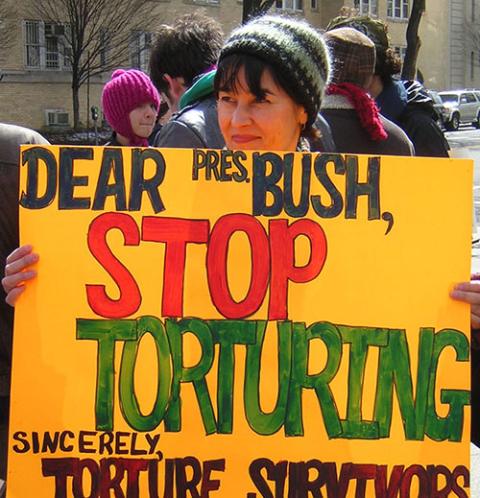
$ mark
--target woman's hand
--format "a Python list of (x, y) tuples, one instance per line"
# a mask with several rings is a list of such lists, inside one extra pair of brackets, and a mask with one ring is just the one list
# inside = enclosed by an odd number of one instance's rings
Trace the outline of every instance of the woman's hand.
[(471, 276), (471, 281), (457, 284), (449, 295), (453, 298), (465, 302), (471, 305), (471, 325), (472, 329), (480, 329), (480, 273), (476, 273)]
[(18, 298), (25, 288), (25, 283), (33, 278), (37, 275), (36, 271), (29, 267), (38, 262), (39, 258), (38, 254), (32, 252), (33, 248), (31, 245), (25, 245), (16, 249), (7, 257), (6, 262), (4, 276), (2, 280), (2, 285), (4, 290), (7, 295), (5, 301), (12, 306), (14, 306)]

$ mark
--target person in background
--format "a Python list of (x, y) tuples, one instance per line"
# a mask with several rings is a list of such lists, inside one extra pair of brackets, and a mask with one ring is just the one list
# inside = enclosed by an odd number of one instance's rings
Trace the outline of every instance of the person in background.
[[(172, 26), (162, 25), (158, 31), (150, 56), (150, 74), (153, 82), (169, 106), (173, 116), (164, 125), (152, 142), (155, 147), (203, 148), (223, 148), (224, 142), (218, 126), (216, 108), (216, 100), (213, 94), (212, 75), (223, 41), (223, 30), (216, 20), (199, 13), (183, 15)], [(201, 78), (205, 75), (206, 79)]]
[(327, 27), (327, 31), (342, 27), (351, 27), (363, 33), (371, 39), (375, 45), (376, 53), (376, 60), (375, 73), (371, 83), (368, 88), (368, 92), (376, 101), (382, 115), (395, 123), (403, 129), (414, 145), (416, 155), (434, 157), (449, 157), (449, 146), (436, 121), (432, 100), (419, 82), (405, 81), (394, 79), (401, 69), (401, 62), (398, 56), (389, 44), (388, 27), (386, 23), (378, 19), (373, 19), (367, 16), (356, 16), (352, 17), (340, 16), (332, 20)]
[(160, 95), (148, 76), (141, 71), (134, 69), (127, 70), (119, 69), (114, 71), (110, 80), (105, 85), (102, 92), (102, 108), (106, 119), (113, 130), (112, 139), (105, 145), (114, 146), (136, 146), (147, 147), (149, 138), (155, 125), (160, 105)]
[[(31, 144), (48, 145), (48, 141), (35, 131), (25, 128), (8, 124), (0, 123), (0, 252), (1, 278), (3, 279), (7, 257), (19, 244), (18, 219), (19, 164), (20, 157), (20, 144)], [(6, 477), (7, 455), (9, 402), (10, 398), (10, 374), (12, 355), (13, 309), (1, 298), (0, 303), (0, 497), (3, 496), (4, 481)]]
[(413, 146), (404, 132), (396, 125), (381, 115), (373, 99), (366, 91), (372, 80), (375, 66), (375, 45), (368, 37), (355, 29), (346, 27), (328, 31), (324, 36), (332, 58), (332, 72), (331, 81), (326, 90), (321, 109), (322, 114), (330, 126), (338, 152), (346, 153), (397, 155), (413, 155)]
[(315, 125), (319, 111), (325, 86), (329, 79), (330, 63), (328, 51), (320, 34), (307, 23), (277, 16), (261, 16), (233, 31), (222, 49), (214, 81), (214, 86), (218, 104), (218, 121), (228, 149), (293, 151), (298, 150), (310, 150), (310, 140), (314, 140), (320, 135)]

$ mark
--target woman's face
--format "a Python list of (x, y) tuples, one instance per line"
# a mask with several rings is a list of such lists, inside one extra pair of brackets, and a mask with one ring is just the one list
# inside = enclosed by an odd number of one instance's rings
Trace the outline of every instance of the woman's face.
[(218, 117), (220, 128), (228, 149), (292, 151), (296, 150), (302, 127), (307, 122), (307, 115), (303, 107), (299, 105), (275, 82), (269, 69), (264, 69), (260, 83), (265, 95), (261, 100), (248, 90), (244, 67), (238, 73), (238, 81), (235, 89), (218, 91)]
[(146, 103), (142, 105), (137, 107), (130, 112), (129, 115), (130, 122), (133, 133), (139, 137), (144, 138), (148, 138), (152, 132), (155, 124), (156, 116), (156, 111), (154, 103)]

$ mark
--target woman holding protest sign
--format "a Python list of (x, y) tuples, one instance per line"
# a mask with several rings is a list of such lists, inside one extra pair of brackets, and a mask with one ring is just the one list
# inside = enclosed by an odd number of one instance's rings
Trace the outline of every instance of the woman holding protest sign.
[[(306, 23), (276, 17), (260, 17), (234, 31), (222, 50), (215, 80), (215, 90), (217, 95), (219, 122), (227, 147), (233, 149), (291, 151), (308, 149), (307, 137), (317, 134), (314, 124), (319, 109), (324, 88), (328, 80), (329, 68), (328, 52), (320, 35)], [(7, 294), (6, 301), (12, 306), (23, 291), (25, 282), (35, 277), (37, 272), (31, 267), (38, 261), (38, 255), (34, 254), (31, 246), (23, 246), (11, 253), (8, 259), (2, 284)], [(459, 286), (451, 296), (472, 304), (472, 326), (480, 328), (480, 287), (470, 283)]]

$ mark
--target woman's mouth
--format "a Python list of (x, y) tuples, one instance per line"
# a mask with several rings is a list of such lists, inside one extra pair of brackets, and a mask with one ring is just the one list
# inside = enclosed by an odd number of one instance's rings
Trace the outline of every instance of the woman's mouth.
[(261, 138), (255, 135), (245, 134), (241, 134), (239, 135), (232, 135), (232, 140), (236, 143), (241, 144), (248, 143), (252, 141), (260, 139)]

